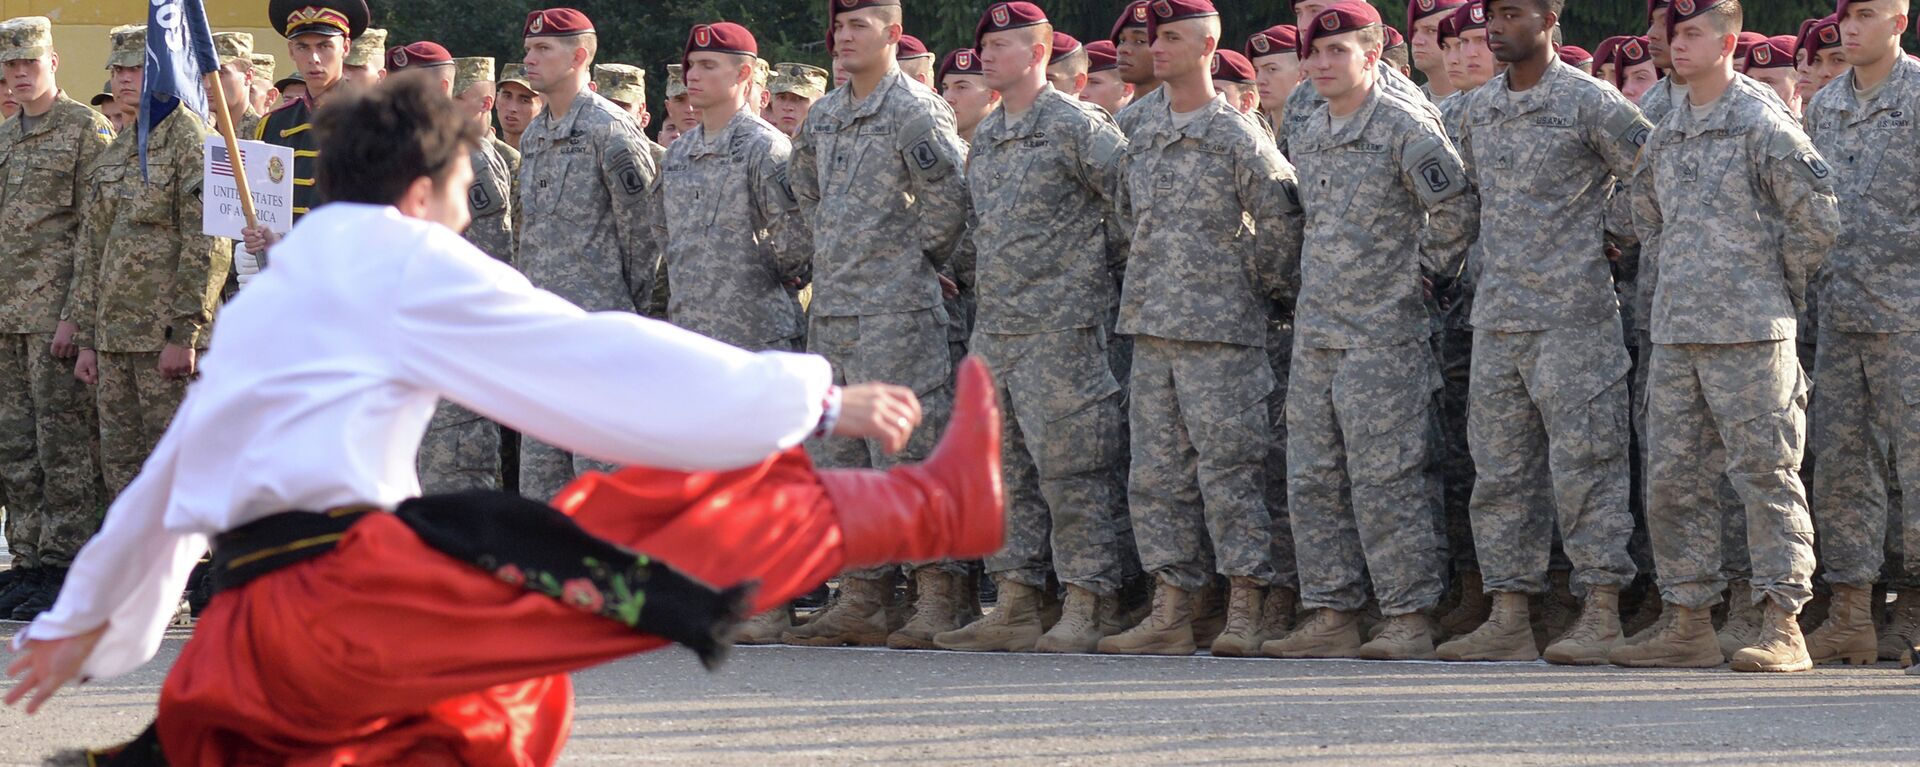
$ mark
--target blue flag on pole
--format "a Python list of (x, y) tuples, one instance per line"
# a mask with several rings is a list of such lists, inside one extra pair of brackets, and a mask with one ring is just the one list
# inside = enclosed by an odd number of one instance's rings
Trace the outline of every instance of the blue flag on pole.
[(149, 140), (151, 129), (183, 104), (204, 119), (209, 113), (203, 77), (220, 67), (202, 0), (149, 0), (143, 92), (138, 117), (139, 154), (142, 177), (146, 178)]

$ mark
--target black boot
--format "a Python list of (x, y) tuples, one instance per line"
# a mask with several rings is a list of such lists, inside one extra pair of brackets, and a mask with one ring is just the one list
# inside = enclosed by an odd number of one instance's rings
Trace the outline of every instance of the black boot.
[(44, 579), (45, 568), (18, 568), (19, 573), (13, 580), (0, 594), (0, 615), (10, 615), (12, 611), (38, 590), (40, 582)]
[(67, 574), (67, 568), (59, 567), (40, 568), (41, 577), (39, 585), (18, 605), (13, 609), (10, 615), (11, 620), (20, 621), (31, 621), (41, 613), (51, 609)]

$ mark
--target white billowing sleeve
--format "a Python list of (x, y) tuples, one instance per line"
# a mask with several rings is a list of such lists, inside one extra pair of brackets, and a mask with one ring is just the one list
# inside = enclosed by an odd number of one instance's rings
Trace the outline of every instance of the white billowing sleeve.
[(817, 356), (773, 352), (751, 353), (664, 323), (621, 312), (589, 313), (533, 285), (518, 272), (486, 256), (452, 233), (435, 227), (412, 258), (396, 294), (394, 341), (400, 366), (411, 380), (506, 426), (560, 448), (610, 462), (682, 470), (723, 470), (752, 465), (807, 438), (820, 423), (831, 382), (829, 363)]
[[(82, 675), (102, 679), (125, 674), (153, 658), (174, 615), (194, 565), (208, 549), (206, 537), (169, 532), (164, 526), (178, 455), (176, 428), (165, 435), (138, 475), (110, 506), (100, 532), (87, 542), (75, 560), (53, 608), (40, 616), (15, 639), (52, 640), (80, 635), (106, 624), (106, 631), (83, 666)], [(175, 418), (175, 427), (191, 419)]]

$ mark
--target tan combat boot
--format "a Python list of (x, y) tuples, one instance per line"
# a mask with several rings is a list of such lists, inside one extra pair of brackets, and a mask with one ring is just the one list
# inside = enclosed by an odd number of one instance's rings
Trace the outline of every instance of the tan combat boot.
[(1607, 663), (1608, 653), (1622, 640), (1619, 613), (1619, 586), (1590, 586), (1577, 621), (1572, 628), (1544, 651), (1543, 656), (1548, 662), (1563, 665), (1602, 665)]
[(1745, 580), (1730, 581), (1725, 621), (1716, 637), (1725, 657), (1730, 660), (1733, 654), (1755, 642), (1760, 627), (1761, 615), (1760, 607), (1753, 601), (1749, 581)]
[(1340, 612), (1330, 608), (1320, 608), (1312, 611), (1307, 619), (1287, 637), (1265, 642), (1260, 649), (1262, 655), (1279, 658), (1357, 658), (1362, 644), (1358, 612)]
[[(1764, 604), (1758, 640), (1755, 645), (1739, 650), (1730, 660), (1731, 670), (1743, 672), (1795, 672), (1811, 670), (1814, 665), (1795, 615), (1769, 598)], [(1878, 651), (1874, 643), (1868, 643), (1868, 651)]]
[(1058, 620), (1036, 643), (1033, 651), (1045, 653), (1093, 653), (1100, 641), (1123, 631), (1117, 596), (1101, 596), (1090, 590), (1074, 584), (1066, 584), (1067, 595)]
[(887, 604), (891, 601), (893, 588), (892, 578), (847, 578), (842, 579), (839, 592), (831, 604), (805, 625), (783, 633), (782, 641), (787, 644), (806, 646), (885, 646), (887, 637)]
[(1210, 645), (1210, 654), (1219, 657), (1252, 657), (1258, 655), (1262, 643), (1277, 637), (1265, 635), (1262, 631), (1266, 624), (1263, 611), (1268, 588), (1254, 579), (1247, 577), (1235, 577), (1231, 579), (1225, 626)]
[(1295, 588), (1283, 586), (1275, 586), (1268, 589), (1266, 598), (1261, 610), (1263, 623), (1260, 633), (1271, 639), (1283, 638), (1293, 630), (1298, 606), (1298, 593)]
[(767, 645), (780, 643), (783, 634), (793, 628), (792, 619), (793, 610), (791, 604), (776, 607), (758, 615), (740, 624), (736, 629), (734, 643), (741, 645)]
[(1527, 594), (1514, 592), (1494, 592), (1493, 605), (1488, 618), (1480, 627), (1469, 633), (1440, 645), (1436, 651), (1438, 659), (1450, 661), (1534, 661), (1540, 657), (1530, 624)]
[(1879, 648), (1871, 616), (1872, 589), (1842, 584), (1834, 584), (1827, 620), (1806, 637), (1807, 650), (1814, 663), (1845, 663), (1853, 665), (1869, 665), (1877, 659)]
[(940, 649), (954, 651), (993, 652), (1031, 652), (1043, 632), (1040, 590), (1002, 577), (996, 577), (999, 597), (995, 610), (989, 615), (958, 629), (939, 633), (933, 637), (933, 644)]
[[(1898, 661), (1913, 645), (1916, 638), (1920, 638), (1920, 590), (1896, 591), (1889, 619), (1885, 629), (1881, 631), (1878, 646), (1878, 658), (1883, 661)], [(1809, 636), (1810, 645), (1815, 642), (1815, 637)], [(1816, 663), (1820, 662), (1816, 653)]]
[(1430, 618), (1422, 612), (1388, 617), (1382, 624), (1382, 629), (1376, 637), (1359, 648), (1358, 653), (1360, 658), (1371, 660), (1428, 660), (1436, 657), (1435, 653), (1432, 624)]
[(1491, 602), (1484, 590), (1481, 574), (1475, 570), (1463, 570), (1458, 574), (1460, 594), (1459, 603), (1439, 619), (1439, 629), (1445, 636), (1458, 636), (1470, 632), (1485, 622), (1490, 614)]
[(886, 646), (893, 649), (936, 649), (934, 635), (960, 628), (973, 619), (965, 614), (969, 596), (977, 601), (977, 593), (969, 595), (965, 576), (957, 573), (944, 572), (934, 567), (922, 567), (913, 572), (917, 593), (913, 616), (898, 630), (891, 633), (886, 639)]
[(1618, 666), (1661, 668), (1711, 668), (1719, 665), (1724, 659), (1712, 628), (1710, 608), (1692, 609), (1669, 603), (1664, 606), (1660, 629), (1637, 643), (1616, 645), (1608, 654), (1608, 662)]
[(1197, 595), (1166, 582), (1158, 582), (1152, 597), (1152, 608), (1146, 619), (1129, 630), (1100, 640), (1095, 651), (1105, 654), (1151, 655), (1168, 655), (1179, 656), (1192, 655), (1197, 649), (1193, 628)]

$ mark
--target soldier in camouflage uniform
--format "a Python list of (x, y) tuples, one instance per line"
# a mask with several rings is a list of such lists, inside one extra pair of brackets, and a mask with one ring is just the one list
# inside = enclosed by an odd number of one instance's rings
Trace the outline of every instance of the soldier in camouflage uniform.
[[(418, 450), (417, 467), (423, 494), (438, 494), (480, 489), (497, 490), (505, 488), (501, 427), (462, 405), (443, 400), (437, 407)], [(490, 143), (481, 143), (469, 156), (474, 181), (467, 191), (471, 222), (462, 235), (483, 252), (504, 263), (512, 264), (514, 243), (511, 210), (511, 167)], [(437, 79), (442, 90), (451, 96), (459, 92), (460, 66), (443, 46), (427, 40), (391, 49), (387, 55), (387, 69), (392, 72), (417, 71)]]
[[(231, 126), (237, 137), (252, 135), (254, 124), (264, 114), (254, 108), (251, 96), (254, 67), (252, 60), (253, 38), (251, 34), (238, 32), (220, 32), (213, 35), (214, 46), (220, 62), (218, 78), (222, 88), (222, 96), (227, 107)], [(217, 126), (209, 117), (206, 128), (217, 133)], [(215, 106), (209, 98), (209, 108)]]
[(1255, 121), (1226, 104), (1212, 88), (1209, 57), (1221, 31), (1218, 14), (1207, 0), (1157, 0), (1150, 9), (1148, 35), (1157, 38), (1155, 68), (1167, 96), (1144, 102), (1125, 158), (1120, 205), (1132, 246), (1122, 298), (1120, 332), (1135, 335), (1130, 416), (1133, 453), (1128, 495), (1142, 564), (1157, 580), (1150, 613), (1137, 627), (1099, 642), (1101, 653), (1188, 654), (1195, 650), (1196, 597), (1218, 573), (1231, 581), (1225, 628), (1212, 642), (1214, 649), (1252, 649), (1269, 626), (1270, 589), (1279, 579), (1272, 565), (1271, 521), (1264, 501), (1266, 460), (1270, 442), (1268, 398), (1274, 395), (1274, 374), (1265, 350), (1270, 300), (1291, 291), (1281, 255), (1298, 251), (1301, 222), (1293, 171)]
[[(648, 192), (657, 176), (652, 146), (628, 113), (587, 88), (589, 69), (597, 42), (591, 22), (577, 10), (551, 9), (530, 13), (525, 30), (528, 83), (546, 100), (546, 107), (529, 124), (521, 140), (522, 162), (512, 206), (518, 268), (536, 285), (591, 311), (649, 312), (659, 249), (646, 218)], [(611, 465), (528, 439), (521, 444), (520, 491), (525, 497), (548, 500), (580, 471), (612, 469)]]
[(105, 501), (95, 457), (95, 419), (89, 393), (72, 375), (74, 325), (61, 319), (72, 284), (81, 198), (86, 187), (85, 172), (113, 138), (108, 118), (61, 93), (55, 81), (51, 21), (37, 15), (0, 22), (0, 63), (4, 63), (21, 112), (0, 126), (0, 281), (8, 290), (0, 305), (0, 446), (0, 496), (7, 506), (6, 534), (15, 569), (21, 572), (0, 595), (0, 614), (11, 614), (24, 603), (49, 604), (77, 550), (98, 527)]
[[(1489, 619), (1473, 632), (1436, 648), (1445, 660), (1532, 660), (1540, 656), (1529, 618), (1528, 595), (1546, 593), (1555, 519), (1573, 569), (1572, 588), (1585, 595), (1582, 623), (1617, 609), (1617, 592), (1636, 572), (1624, 546), (1630, 534), (1627, 377), (1629, 367), (1610, 267), (1603, 250), (1605, 197), (1612, 177), (1628, 178), (1650, 127), (1618, 92), (1560, 62), (1549, 43), (1560, 0), (1494, 0), (1485, 12), (1503, 23), (1496, 55), (1511, 66), (1468, 96), (1459, 149), (1481, 195), (1481, 233), (1475, 289), (1469, 439), (1477, 474), (1469, 511), (1486, 590), (1495, 598)], [(1579, 626), (1567, 638), (1585, 638)]]
[(349, 49), (343, 60), (342, 80), (368, 86), (376, 84), (387, 76), (386, 51), (389, 34), (388, 30), (368, 27), (359, 35), (352, 37)]
[(593, 65), (593, 91), (616, 105), (642, 127), (646, 127), (645, 70), (636, 66), (615, 63)]
[[(1891, 504), (1884, 468), (1892, 461), (1901, 488), (1920, 487), (1920, 277), (1914, 267), (1920, 248), (1915, 210), (1920, 161), (1912, 151), (1920, 142), (1914, 116), (1920, 113), (1920, 64), (1900, 53), (1898, 18), (1906, 8), (1893, 0), (1852, 0), (1839, 5), (1843, 24), (1859, 29), (1860, 46), (1846, 51), (1853, 68), (1809, 101), (1805, 117), (1820, 153), (1833, 163), (1846, 226), (1821, 272), (1815, 398), (1816, 411), (1812, 489), (1821, 558), (1834, 593), (1829, 619), (1808, 638), (1813, 661), (1866, 661), (1911, 649), (1920, 634), (1920, 492), (1904, 495), (1901, 505)], [(1876, 644), (1872, 618), (1873, 586), (1885, 563), (1882, 541), (1891, 527), (1899, 531), (1905, 554), (1904, 569), (1893, 574), (1888, 586), (1899, 594), (1885, 636)]]
[[(1291, 635), (1265, 644), (1261, 651), (1280, 657), (1431, 658), (1434, 650), (1430, 612), (1445, 591), (1444, 553), (1425, 473), (1433, 396), (1439, 385), (1421, 287), (1423, 275), (1455, 276), (1477, 234), (1478, 197), (1468, 185), (1463, 167), (1437, 118), (1419, 102), (1382, 88), (1378, 66), (1385, 33), (1378, 12), (1365, 3), (1343, 1), (1310, 22), (1302, 36), (1303, 64), (1327, 99), (1304, 121), (1293, 143), (1306, 222), (1297, 264), (1282, 268), (1301, 274), (1290, 384), (1287, 394), (1290, 516), (1302, 583), (1301, 603), (1315, 614)], [(1370, 582), (1387, 622), (1377, 638), (1363, 645), (1359, 622)]]
[(1154, 70), (1150, 48), (1153, 41), (1148, 32), (1151, 0), (1132, 0), (1116, 21), (1109, 39), (1116, 45), (1117, 68), (1123, 80), (1134, 86), (1134, 99), (1113, 116), (1125, 136), (1132, 140), (1141, 119), (1154, 108), (1163, 107), (1166, 95), (1162, 90), (1162, 83)]
[[(1712, 629), (1710, 609), (1721, 597), (1721, 513), (1715, 489), (1728, 476), (1745, 503), (1753, 572), (1753, 600), (1762, 604), (1763, 622), (1752, 643), (1729, 657), (1735, 671), (1798, 671), (1813, 667), (1795, 616), (1811, 596), (1814, 552), (1806, 494), (1797, 474), (1804, 445), (1808, 380), (1798, 365), (1794, 336), (1808, 281), (1839, 233), (1840, 223), (1830, 169), (1776, 95), (1763, 85), (1736, 75), (1724, 43), (1739, 34), (1742, 14), (1738, 0), (1679, 0), (1669, 12), (1675, 60), (1692, 84), (1689, 99), (1677, 105), (1653, 134), (1631, 193), (1645, 259), (1658, 264), (1653, 291), (1648, 451), (1649, 519), (1665, 613), (1664, 627), (1640, 643), (1612, 649), (1610, 661), (1631, 666), (1712, 667), (1727, 657)], [(1869, 622), (1866, 661), (1874, 653)]]
[[(972, 349), (994, 368), (1006, 417), (1002, 437), (1008, 521), (1006, 545), (985, 562), (1000, 598), (993, 615), (935, 638), (943, 649), (1090, 653), (1102, 639), (1123, 630), (1118, 600), (1121, 570), (1112, 510), (1124, 500), (1120, 386), (1109, 366), (1105, 323), (1116, 285), (1105, 264), (1105, 230), (1125, 140), (1102, 110), (1049, 86), (1046, 69), (1053, 28), (1038, 7), (1024, 1), (992, 5), (979, 24), (975, 42), (997, 74), (979, 77), (1008, 100), (980, 124), (967, 163), (976, 224), (972, 234), (978, 255), (974, 272), (980, 303)], [(1044, 624), (1043, 603), (1051, 573), (1068, 591), (1061, 617), (1050, 630)]]
[(544, 108), (544, 102), (527, 81), (522, 62), (502, 64), (496, 89), (495, 112), (499, 122), (501, 142), (516, 151), (514, 163), (516, 180), (518, 176), (520, 141), (527, 126)]
[[(250, 106), (256, 114), (264, 115), (272, 110), (278, 99), (278, 90), (273, 85), (277, 61), (273, 55), (255, 51), (248, 57), (253, 68), (250, 84)], [(249, 130), (242, 133), (243, 137), (253, 133)]]
[[(926, 456), (951, 406), (951, 364), (946, 337), (948, 323), (938, 274), (959, 242), (968, 214), (962, 152), (951, 111), (935, 92), (907, 79), (893, 59), (902, 14), (897, 0), (834, 0), (830, 10), (837, 59), (854, 79), (816, 103), (793, 147), (790, 181), (813, 232), (813, 296), (809, 311), (808, 346), (832, 362), (836, 382), (884, 381), (914, 389), (923, 404), (926, 422), (900, 454), (888, 456), (877, 444), (843, 440), (812, 444), (814, 459), (826, 467), (884, 467)], [(932, 648), (932, 635), (961, 626), (976, 612), (959, 562), (920, 566), (914, 574), (920, 593), (914, 622), (889, 635), (885, 609), (889, 587), (887, 572), (854, 571), (843, 576), (841, 595), (825, 614), (784, 637), (787, 641), (814, 644), (871, 644), (883, 640), (890, 646)]]
[(518, 173), (521, 157), (519, 151), (501, 139), (492, 128), (492, 117), (498, 93), (495, 78), (495, 60), (490, 57), (458, 57), (454, 59), (455, 75), (453, 86), (455, 101), (471, 111), (476, 120), (482, 125), (486, 143), (506, 162), (509, 171), (505, 184), (510, 188)]
[(770, 122), (791, 138), (797, 135), (812, 105), (825, 95), (828, 88), (828, 74), (826, 70), (805, 64), (789, 63), (776, 63), (769, 83), (774, 117)]

